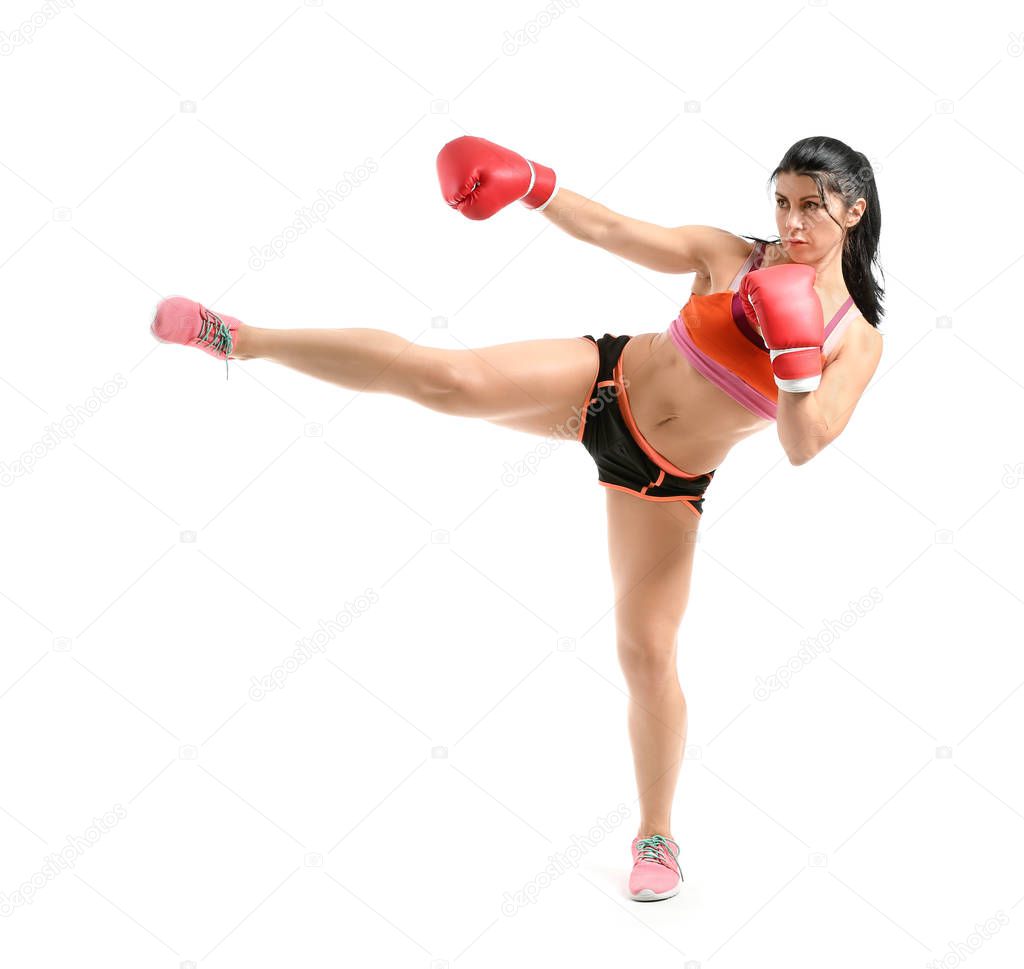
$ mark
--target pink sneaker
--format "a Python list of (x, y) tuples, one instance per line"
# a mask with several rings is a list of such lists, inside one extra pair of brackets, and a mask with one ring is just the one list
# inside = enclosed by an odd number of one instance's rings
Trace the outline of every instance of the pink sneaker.
[(199, 303), (183, 297), (176, 296), (160, 301), (150, 330), (156, 338), (163, 342), (197, 346), (214, 356), (225, 360), (226, 365), (235, 344), (235, 335), (241, 322), (230, 316), (216, 314)]
[(632, 844), (633, 867), (629, 880), (629, 890), (631, 898), (638, 901), (649, 901), (665, 899), (674, 896), (679, 892), (683, 877), (678, 865), (679, 848), (677, 843), (660, 835), (647, 838), (635, 838)]

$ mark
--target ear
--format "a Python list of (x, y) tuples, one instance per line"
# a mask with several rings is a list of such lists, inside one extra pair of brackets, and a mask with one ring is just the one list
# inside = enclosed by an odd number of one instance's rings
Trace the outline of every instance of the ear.
[(858, 198), (856, 202), (849, 208), (847, 215), (847, 228), (853, 228), (861, 219), (866, 208), (866, 201), (862, 198)]

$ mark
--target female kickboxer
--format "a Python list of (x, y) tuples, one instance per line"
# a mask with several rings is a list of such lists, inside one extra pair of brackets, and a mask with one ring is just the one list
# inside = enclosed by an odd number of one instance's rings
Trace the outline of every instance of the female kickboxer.
[(773, 424), (791, 464), (804, 464), (842, 433), (880, 360), (881, 287), (873, 277), (880, 234), (880, 207), (873, 171), (866, 157), (833, 137), (804, 138), (788, 150), (774, 171), (776, 239), (772, 241), (699, 224), (670, 228), (631, 219), (560, 186), (553, 170), (482, 138), (462, 137), (444, 146), (436, 162), (446, 202), (469, 219), (486, 219), (516, 201), (539, 213), (573, 237), (660, 272), (696, 275), (689, 300), (665, 331), (529, 340), (467, 350), (426, 348), (380, 328), (278, 329), (250, 326), (181, 296), (161, 302), (151, 328), (159, 340), (199, 347), (222, 360), (263, 358), (347, 388), (396, 395), (443, 413), (474, 417), (542, 436), (571, 433), (592, 454), (606, 497), (618, 654), (630, 695), (628, 719), (641, 812), (628, 888), (634, 900), (662, 900), (678, 893), (682, 878), (670, 814), (685, 742), (687, 709), (676, 671), (676, 636), (688, 599), (695, 542), (707, 486), (734, 444)]

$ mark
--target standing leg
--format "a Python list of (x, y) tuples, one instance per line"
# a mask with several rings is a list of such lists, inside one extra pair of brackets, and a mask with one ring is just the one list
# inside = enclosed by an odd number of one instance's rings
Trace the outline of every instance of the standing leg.
[(688, 599), (699, 517), (681, 503), (648, 501), (608, 488), (609, 553), (616, 598), (615, 610), (618, 656), (629, 689), (628, 720), (640, 805), (639, 838), (658, 835), (671, 839), (671, 810), (686, 740), (687, 710), (676, 667), (676, 637)]

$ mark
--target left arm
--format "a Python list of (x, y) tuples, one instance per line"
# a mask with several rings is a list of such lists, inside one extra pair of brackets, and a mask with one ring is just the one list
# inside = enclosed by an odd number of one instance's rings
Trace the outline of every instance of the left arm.
[(882, 340), (877, 331), (859, 326), (850, 333), (842, 348), (823, 370), (819, 387), (808, 393), (792, 393), (780, 390), (778, 394), (777, 425), (779, 439), (793, 465), (803, 465), (837, 438), (846, 426), (854, 409), (876, 369), (882, 352)]

